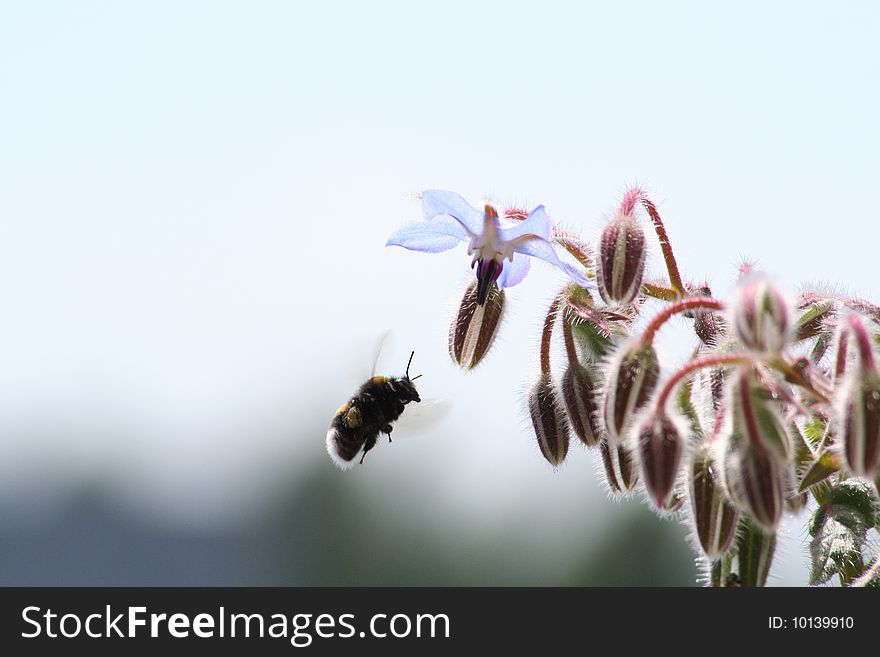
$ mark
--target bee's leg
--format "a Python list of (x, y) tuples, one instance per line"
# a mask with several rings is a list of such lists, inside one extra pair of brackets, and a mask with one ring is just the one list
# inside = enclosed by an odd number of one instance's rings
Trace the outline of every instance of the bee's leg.
[(391, 438), (392, 426), (389, 424), (387, 424), (382, 427), (381, 426), (381, 431), (387, 435), (390, 443), (392, 442)]
[(363, 453), (359, 462), (361, 464), (363, 463), (366, 453), (370, 451), (376, 444), (377, 440), (377, 435), (373, 435), (366, 439), (364, 444), (364, 448)]

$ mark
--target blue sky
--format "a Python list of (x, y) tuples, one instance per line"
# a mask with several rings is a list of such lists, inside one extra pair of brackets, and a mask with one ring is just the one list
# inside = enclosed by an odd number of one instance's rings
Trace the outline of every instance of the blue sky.
[[(485, 481), (487, 462), (502, 461), (480, 514), (504, 504), (514, 482), (530, 481), (536, 498), (581, 490), (589, 461), (547, 473), (522, 419), (520, 396), (532, 373), (540, 313), (559, 281), (555, 271), (541, 267), (519, 287), (497, 351), (486, 367), (466, 378), (449, 365), (442, 336), (469, 263), (461, 250), (432, 257), (382, 248), (388, 233), (419, 215), (411, 194), (428, 187), (546, 207), (564, 225), (594, 236), (628, 184), (643, 184), (659, 203), (686, 278), (711, 280), (725, 294), (740, 258), (751, 257), (793, 290), (804, 281), (826, 281), (876, 299), (877, 208), (869, 201), (880, 170), (878, 13), (875, 3), (650, 3), (26, 2), (0, 7), (0, 341), (0, 424), (16, 437), (4, 442), (0, 466), (8, 488), (50, 462), (60, 482), (99, 471), (116, 487), (156, 513), (171, 497), (186, 498), (201, 517), (221, 518), (230, 505), (212, 515), (212, 481), (231, 485), (243, 509), (272, 476), (324, 464), (322, 429), (369, 361), (363, 346), (391, 327), (400, 344), (387, 355), (392, 367), (413, 347), (427, 386), (456, 404), (444, 431), (462, 437), (424, 466), (429, 488), (464, 500)], [(386, 475), (416, 454), (414, 446), (384, 450)], [(597, 510), (608, 506), (600, 487), (592, 487)], [(122, 427), (132, 435), (122, 446), (112, 438)], [(292, 439), (285, 424), (309, 427)], [(436, 474), (452, 466), (456, 484)], [(476, 446), (461, 435), (485, 436)]]

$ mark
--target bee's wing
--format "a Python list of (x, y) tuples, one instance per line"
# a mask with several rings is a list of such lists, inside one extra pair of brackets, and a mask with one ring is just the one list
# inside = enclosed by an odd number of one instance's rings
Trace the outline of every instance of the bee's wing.
[(448, 414), (452, 407), (452, 403), (448, 400), (429, 398), (418, 403), (414, 402), (407, 404), (403, 413), (394, 425), (395, 431), (394, 436), (415, 433), (439, 422)]
[(370, 373), (371, 378), (376, 375), (378, 363), (380, 357), (383, 349), (391, 333), (390, 328), (381, 334), (377, 339), (373, 349), (373, 354), (372, 367)]

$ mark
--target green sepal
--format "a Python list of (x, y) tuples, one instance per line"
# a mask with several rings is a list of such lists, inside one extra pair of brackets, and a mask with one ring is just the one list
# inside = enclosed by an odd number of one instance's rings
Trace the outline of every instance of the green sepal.
[(840, 470), (840, 463), (838, 457), (827, 450), (818, 457), (806, 471), (802, 478), (798, 491), (800, 493), (804, 492), (813, 486), (823, 481)]

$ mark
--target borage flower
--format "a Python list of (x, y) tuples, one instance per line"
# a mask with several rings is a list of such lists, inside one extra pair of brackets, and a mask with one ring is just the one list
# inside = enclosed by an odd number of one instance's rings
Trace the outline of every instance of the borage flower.
[(396, 245), (410, 250), (433, 253), (449, 250), (462, 241), (468, 241), (468, 255), (472, 256), (471, 268), (475, 268), (477, 280), (477, 303), (483, 306), (493, 281), (501, 288), (511, 287), (521, 282), (529, 272), (530, 262), (526, 256), (540, 258), (563, 270), (572, 280), (584, 287), (594, 287), (582, 270), (560, 260), (551, 243), (552, 220), (546, 213), (543, 205), (536, 206), (522, 222), (502, 217), (493, 204), (485, 202), (483, 212), (471, 206), (459, 195), (450, 191), (429, 190), (421, 193), (423, 220), (398, 229), (388, 240), (385, 246)]

